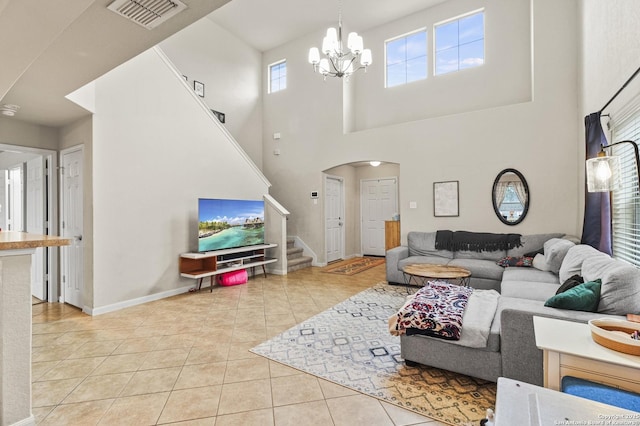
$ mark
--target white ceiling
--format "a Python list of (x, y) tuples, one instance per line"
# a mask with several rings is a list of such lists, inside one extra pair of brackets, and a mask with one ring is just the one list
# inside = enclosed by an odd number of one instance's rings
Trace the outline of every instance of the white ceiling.
[[(56, 1), (34, 0), (0, 0), (0, 25), (3, 35), (0, 39), (0, 104), (15, 104), (21, 107), (14, 119), (50, 126), (65, 125), (87, 114), (85, 110), (65, 99), (65, 96), (201, 18), (206, 16), (258, 50), (265, 51), (308, 33), (336, 25), (338, 13), (338, 1), (298, 0), (182, 0), (189, 8), (153, 30), (147, 30), (106, 9), (113, 0), (72, 0)], [(357, 31), (363, 31), (435, 5), (446, 0), (348, 0), (343, 6), (343, 21)]]
[[(315, 31), (337, 25), (339, 9), (339, 0), (326, 1), (308, 0), (233, 0), (210, 14), (208, 18), (260, 51), (266, 51), (292, 40)], [(342, 21), (355, 31), (361, 32), (441, 3), (447, 0), (344, 0), (342, 4)]]

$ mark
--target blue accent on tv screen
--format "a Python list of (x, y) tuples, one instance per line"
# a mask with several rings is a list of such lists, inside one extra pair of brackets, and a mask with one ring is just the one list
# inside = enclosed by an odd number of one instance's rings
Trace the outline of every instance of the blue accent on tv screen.
[(264, 200), (256, 200), (209, 199), (200, 198), (198, 202), (198, 251), (203, 252), (248, 246), (260, 244), (264, 244)]

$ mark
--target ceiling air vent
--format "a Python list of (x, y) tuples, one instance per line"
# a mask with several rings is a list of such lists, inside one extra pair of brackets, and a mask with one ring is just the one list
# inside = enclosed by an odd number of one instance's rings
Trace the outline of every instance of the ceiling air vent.
[(187, 6), (178, 0), (116, 0), (108, 6), (108, 9), (148, 29), (154, 28), (175, 15), (187, 8)]

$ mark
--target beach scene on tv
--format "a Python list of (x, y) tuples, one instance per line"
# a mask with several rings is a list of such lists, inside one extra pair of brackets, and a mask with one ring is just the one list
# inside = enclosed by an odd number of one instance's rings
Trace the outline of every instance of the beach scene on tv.
[(260, 200), (199, 199), (198, 216), (199, 214), (198, 245), (198, 251), (211, 251), (260, 244), (264, 244), (264, 201)]

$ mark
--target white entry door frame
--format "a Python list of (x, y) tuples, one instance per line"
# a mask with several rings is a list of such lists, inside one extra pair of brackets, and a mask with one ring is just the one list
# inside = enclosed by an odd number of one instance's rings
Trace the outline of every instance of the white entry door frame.
[(62, 237), (70, 239), (72, 244), (61, 248), (61, 290), (60, 301), (84, 309), (84, 289), (83, 251), (84, 247), (83, 234), (83, 146), (77, 146), (60, 151), (61, 165), (61, 218), (60, 228)]
[[(45, 190), (46, 182), (45, 176), (46, 168), (46, 158), (39, 156), (26, 162), (25, 173), (26, 201), (25, 199), (26, 213), (26, 231), (30, 233), (40, 234), (42, 235), (46, 234), (45, 208), (46, 198)], [(35, 253), (32, 257), (31, 274), (32, 295), (41, 300), (46, 300), (46, 291), (45, 287), (46, 279), (45, 247), (40, 247), (35, 249)]]
[[(0, 144), (0, 151), (11, 153), (17, 155), (25, 154), (25, 156), (32, 158), (34, 154), (40, 156), (44, 162), (42, 189), (44, 202), (34, 207), (27, 196), (26, 201), (27, 232), (36, 232), (48, 235), (58, 235), (58, 205), (57, 156), (57, 152), (52, 150), (7, 144)], [(46, 293), (44, 296), (47, 302), (53, 302), (58, 300), (59, 256), (59, 249), (56, 247), (42, 248), (42, 254), (44, 265), (40, 270), (44, 275)], [(43, 228), (31, 229), (28, 223), (33, 208), (44, 209), (42, 215), (35, 213), (39, 220), (43, 220)]]
[(324, 199), (325, 207), (325, 249), (327, 263), (344, 258), (345, 236), (345, 217), (344, 182), (343, 178), (337, 176), (325, 175), (325, 195)]
[(391, 220), (393, 215), (398, 212), (398, 177), (381, 178), (363, 179), (360, 182), (361, 206), (361, 251), (364, 255), (385, 256), (385, 220)]

